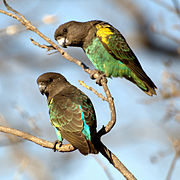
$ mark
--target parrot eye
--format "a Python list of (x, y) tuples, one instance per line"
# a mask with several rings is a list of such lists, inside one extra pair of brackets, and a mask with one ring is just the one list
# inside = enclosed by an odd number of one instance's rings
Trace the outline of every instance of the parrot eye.
[(67, 28), (65, 28), (64, 27), (63, 32), (67, 32)]

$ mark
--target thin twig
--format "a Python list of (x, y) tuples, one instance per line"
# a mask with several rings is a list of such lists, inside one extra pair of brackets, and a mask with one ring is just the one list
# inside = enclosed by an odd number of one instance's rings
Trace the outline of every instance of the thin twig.
[(21, 177), (23, 173), (27, 167), (29, 163), (29, 159), (25, 157), (25, 158), (22, 159), (16, 173), (15, 174), (13, 178), (13, 180), (19, 180), (20, 179), (20, 175)]
[(47, 51), (53, 50), (57, 50), (52, 46), (42, 45), (40, 44), (31, 37), (30, 39), (33, 44), (41, 48), (47, 49)]
[(162, 7), (163, 7), (169, 11), (175, 13), (176, 13), (176, 10), (168, 4), (165, 2), (161, 0), (150, 0), (161, 6)]
[(117, 157), (100, 141), (100, 143), (99, 141), (97, 145), (99, 148), (97, 149), (100, 149), (101, 154), (108, 159), (109, 162), (119, 171), (120, 171), (123, 176), (128, 180), (136, 180), (136, 179), (133, 174), (129, 171)]
[(27, 21), (25, 17), (17, 11), (9, 6), (6, 1), (7, 0), (3, 0), (4, 5), (5, 5), (8, 10), (13, 12), (21, 17), (22, 21)]
[(170, 138), (170, 142), (171, 142), (175, 151), (175, 154), (170, 167), (167, 175), (166, 180), (170, 180), (174, 169), (176, 163), (178, 158), (180, 157), (180, 140), (176, 139), (174, 139)]
[(86, 88), (91, 91), (104, 101), (108, 101), (106, 97), (105, 97), (100, 93), (99, 93), (94, 89), (92, 87), (88, 86), (83, 82), (85, 81), (78, 80), (82, 86)]
[(111, 174), (108, 169), (107, 166), (105, 166), (103, 162), (98, 158), (95, 156), (93, 156), (94, 158), (103, 169), (105, 173), (109, 180), (113, 180), (113, 176), (112, 178)]
[(174, 157), (171, 163), (171, 165), (168, 172), (166, 179), (166, 180), (170, 180), (172, 176), (173, 171), (178, 158), (179, 158), (179, 154), (177, 153), (175, 153)]
[(105, 127), (105, 134), (107, 133), (112, 129), (116, 122), (116, 112), (114, 103), (113, 98), (114, 97), (112, 97), (107, 85), (106, 80), (104, 77), (101, 81), (101, 83), (105, 92), (109, 103), (109, 107), (111, 111), (111, 119)]
[(161, 35), (162, 35), (167, 38), (177, 43), (178, 44), (180, 44), (180, 39), (178, 39), (178, 38), (171, 35), (171, 34), (164, 30), (161, 31), (155, 30), (155, 32)]
[(54, 54), (58, 52), (52, 45), (48, 46), (50, 45), (42, 45), (40, 44), (31, 37), (30, 39), (33, 44), (41, 48), (46, 49), (48, 50), (46, 51), (55, 50), (54, 52), (48, 53), (48, 55), (50, 55)]
[(171, 35), (170, 33), (163, 29), (164, 30), (160, 30), (156, 28), (152, 25), (151, 28), (152, 32), (154, 32), (158, 34), (162, 35), (167, 38), (177, 43), (178, 44), (180, 44), (180, 39), (177, 38)]
[(179, 18), (180, 16), (179, 2), (176, 0), (172, 0), (172, 1), (174, 5), (174, 7), (178, 16)]

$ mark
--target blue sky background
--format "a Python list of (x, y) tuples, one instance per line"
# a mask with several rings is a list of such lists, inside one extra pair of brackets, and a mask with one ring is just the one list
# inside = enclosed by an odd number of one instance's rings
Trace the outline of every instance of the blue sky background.
[[(88, 74), (84, 73), (80, 68), (64, 59), (58, 53), (51, 55), (47, 55), (47, 52), (35, 46), (30, 42), (29, 38), (32, 37), (41, 43), (46, 43), (32, 32), (27, 31), (23, 31), (12, 36), (7, 34), (7, 27), (11, 25), (19, 25), (17, 21), (0, 13), (0, 95), (1, 99), (0, 104), (0, 123), (5, 124), (2, 120), (4, 118), (10, 127), (16, 128), (50, 141), (55, 141), (56, 137), (55, 133), (49, 122), (48, 107), (46, 103), (46, 98), (42, 96), (39, 92), (36, 82), (37, 77), (41, 74), (49, 71), (58, 72), (64, 75), (72, 84), (76, 86), (88, 95), (91, 99), (95, 107), (99, 129), (108, 122), (110, 118), (110, 114), (107, 103), (98, 98), (91, 92), (80, 86), (78, 80), (85, 81), (88, 85), (93, 87), (103, 93), (102, 88), (98, 86), (90, 79)], [(123, 79), (117, 78), (113, 79), (109, 79), (108, 84), (115, 101), (117, 113), (117, 123), (111, 132), (101, 139), (107, 146), (124, 164), (135, 176), (137, 179), (150, 180), (165, 180), (172, 160), (174, 156), (174, 150), (168, 138), (173, 137), (179, 138), (180, 126), (173, 118), (169, 121), (163, 124), (163, 118), (169, 105), (169, 100), (157, 101), (160, 96), (159, 89), (157, 97), (149, 97), (135, 86), (131, 83)], [(155, 83), (160, 90), (162, 86), (162, 74), (164, 71), (175, 72), (179, 77), (179, 71), (180, 65), (178, 56), (169, 56), (166, 54), (153, 51), (144, 46), (140, 40), (141, 36), (138, 31), (136, 19), (122, 4), (120, 0), (79, 0), (45, 1), (37, 0), (33, 1), (21, 0), (15, 2), (11, 0), (10, 5), (18, 10), (26, 16), (33, 24), (37, 24), (39, 30), (52, 39), (53, 39), (54, 32), (58, 25), (71, 20), (84, 21), (96, 19), (107, 21), (119, 30), (125, 37), (137, 56), (145, 71)], [(57, 179), (74, 180), (84, 179), (88, 180), (93, 179), (108, 179), (103, 169), (94, 157), (94, 155), (83, 156), (77, 151), (70, 153), (55, 153), (51, 150), (43, 148), (37, 145), (27, 141), (11, 146), (3, 146), (3, 142), (6, 142), (7, 138), (1, 132), (0, 137), (1, 146), (0, 151), (0, 160), (2, 164), (0, 171), (0, 179)], [(179, 25), (178, 17), (174, 14), (159, 6), (152, 1), (134, 0), (133, 2), (137, 7), (139, 12), (147, 19), (150, 24), (155, 26), (159, 30), (166, 30), (176, 37), (180, 36), (178, 30), (174, 30), (174, 24)], [(95, 156), (105, 165), (114, 180), (119, 179), (124, 179), (120, 173), (100, 154)], [(80, 48), (68, 48), (67, 51), (73, 56), (83, 61), (91, 68), (94, 68)], [(53, 24), (42, 24), (42, 18), (46, 15), (53, 15), (57, 17), (57, 22)], [(154, 35), (154, 37), (160, 39), (158, 41), (175, 48), (179, 46), (172, 41), (159, 35)], [(175, 180), (180, 176), (179, 165), (179, 160), (174, 169), (172, 179)], [(173, 61), (171, 67), (165, 67), (163, 62), (169, 61)], [(179, 99), (171, 100), (179, 108)], [(0, 2), (0, 8), (4, 10), (4, 6)], [(164, 1), (169, 3), (172, 7), (171, 1)], [(152, 103), (144, 103), (146, 100)]]

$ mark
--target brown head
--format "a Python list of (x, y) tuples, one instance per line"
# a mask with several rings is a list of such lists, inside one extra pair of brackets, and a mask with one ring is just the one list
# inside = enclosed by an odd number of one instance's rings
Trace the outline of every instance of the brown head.
[(96, 24), (97, 24), (103, 21), (100, 21), (95, 20), (93, 21), (83, 22), (71, 21), (61, 25), (56, 29), (54, 36), (55, 40), (59, 43), (60, 46), (65, 47), (69, 46), (82, 47), (86, 37), (87, 37), (90, 29)]
[(49, 100), (61, 91), (68, 85), (69, 85), (69, 83), (65, 78), (65, 77), (58, 73), (50, 72), (46, 73), (45, 73), (39, 76), (37, 80), (37, 83), (39, 87), (39, 89), (42, 95), (46, 95), (48, 99)]

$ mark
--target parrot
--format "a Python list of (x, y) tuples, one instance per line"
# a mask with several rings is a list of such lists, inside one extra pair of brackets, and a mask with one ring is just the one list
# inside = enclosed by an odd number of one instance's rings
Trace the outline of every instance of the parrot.
[(76, 148), (84, 155), (86, 155), (90, 153), (97, 154), (98, 152), (93, 143), (93, 138), (94, 140), (97, 132), (96, 130), (97, 124), (95, 111), (92, 103), (89, 97), (80, 90), (74, 86), (69, 83), (64, 76), (58, 73), (52, 72), (48, 72), (43, 74), (38, 77), (37, 82), (41, 94), (47, 96), (47, 102), (49, 110), (50, 121), (52, 126), (54, 127), (59, 141), (61, 142), (65, 139)]
[(87, 56), (94, 66), (107, 77), (117, 77), (124, 78), (130, 81), (139, 87), (143, 91), (150, 96), (156, 95), (156, 91), (157, 87), (144, 71), (136, 56), (128, 44), (123, 36), (118, 30), (108, 23), (103, 21), (97, 20), (93, 20), (85, 22), (72, 21), (68, 22), (61, 25), (57, 28), (54, 34), (54, 38), (59, 44), (61, 46), (65, 48), (68, 46), (75, 47), (81, 47), (84, 51)]

